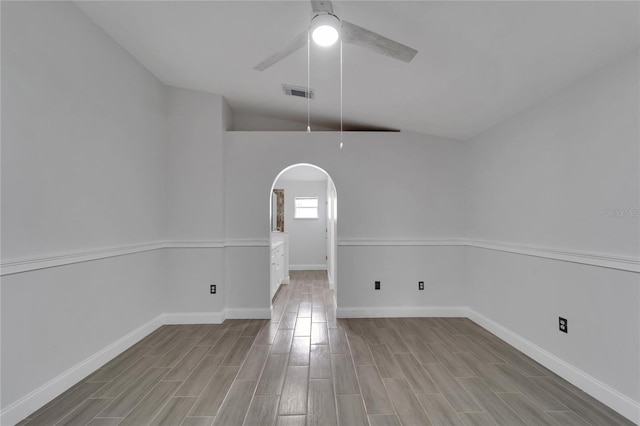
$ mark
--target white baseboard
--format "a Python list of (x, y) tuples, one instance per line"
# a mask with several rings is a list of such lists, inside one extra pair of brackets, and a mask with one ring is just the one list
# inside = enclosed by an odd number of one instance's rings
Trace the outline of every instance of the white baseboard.
[(316, 265), (312, 264), (308, 264), (306, 265), (303, 264), (299, 265), (291, 265), (289, 266), (289, 270), (299, 271), (300, 270), (325, 270), (327, 269), (326, 264), (318, 264)]
[(635, 423), (640, 425), (640, 404), (583, 371), (559, 358), (487, 317), (471, 309), (467, 309), (467, 317), (489, 331), (563, 378)]
[(225, 319), (271, 319), (271, 311), (269, 308), (265, 309), (261, 309), (257, 308), (254, 309), (250, 308), (232, 308), (224, 310), (224, 315)]
[(164, 324), (219, 324), (223, 322), (225, 318), (224, 312), (195, 312), (193, 313), (167, 313), (163, 315)]
[(466, 317), (469, 308), (463, 307), (426, 306), (428, 307), (338, 307), (335, 315), (339, 318), (367, 318), (390, 317)]
[(146, 323), (72, 367), (43, 385), (13, 403), (0, 413), (0, 425), (14, 425), (61, 394), (75, 384), (140, 340), (165, 323), (162, 315), (161, 315)]

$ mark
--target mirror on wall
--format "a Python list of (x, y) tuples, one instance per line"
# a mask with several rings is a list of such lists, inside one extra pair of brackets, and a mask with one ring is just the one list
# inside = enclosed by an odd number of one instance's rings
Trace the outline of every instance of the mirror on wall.
[(284, 189), (274, 189), (272, 195), (272, 232), (284, 232)]

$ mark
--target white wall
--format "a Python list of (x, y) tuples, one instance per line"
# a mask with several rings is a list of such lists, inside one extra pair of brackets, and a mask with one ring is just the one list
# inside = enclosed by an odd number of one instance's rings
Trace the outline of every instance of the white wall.
[[(457, 250), (442, 246), (417, 246), (416, 241), (430, 245), (433, 239), (447, 239), (461, 235), (463, 212), (462, 143), (428, 136), (402, 133), (346, 133), (344, 150), (338, 150), (339, 139), (336, 133), (319, 132), (310, 134), (287, 132), (227, 132), (225, 139), (226, 178), (225, 182), (226, 236), (229, 240), (265, 241), (264, 248), (235, 248), (231, 256), (239, 256), (233, 271), (227, 270), (227, 292), (235, 291), (236, 295), (227, 298), (227, 303), (234, 307), (250, 303), (250, 307), (269, 308), (268, 262), (269, 202), (271, 184), (280, 171), (295, 163), (311, 163), (327, 171), (334, 181), (338, 195), (338, 261), (338, 306), (344, 308), (380, 308), (379, 293), (373, 290), (373, 280), (385, 279), (386, 306), (403, 307), (419, 305), (417, 294), (417, 276), (426, 277), (427, 289), (419, 295), (428, 306), (441, 306), (451, 301), (449, 295), (458, 293), (461, 284), (458, 272), (444, 279), (445, 266), (436, 266), (436, 271), (408, 277), (405, 263), (398, 261), (407, 256), (426, 264), (437, 261), (443, 265), (456, 265)], [(376, 277), (358, 265), (371, 265), (382, 256), (389, 256), (388, 261), (378, 262)], [(264, 274), (257, 276), (253, 267), (264, 265)], [(428, 257), (422, 260), (419, 254), (424, 254)]]
[[(79, 254), (106, 248), (120, 248), (162, 240), (165, 208), (164, 174), (163, 85), (84, 15), (74, 4), (66, 2), (2, 2), (2, 263), (26, 259), (49, 259), (72, 253)], [(2, 330), (2, 409), (162, 313), (163, 253), (157, 249), (147, 252), (2, 276), (1, 324)]]
[[(467, 234), (472, 240), (483, 240), (523, 247), (541, 247), (580, 255), (595, 253), (605, 256), (638, 257), (639, 226), (637, 214), (609, 217), (607, 210), (634, 210), (639, 208), (639, 115), (638, 52), (633, 53), (569, 87), (540, 104), (496, 127), (467, 144)], [(468, 248), (466, 302), (471, 308), (609, 386), (637, 403), (640, 399), (640, 298), (637, 273), (479, 248)], [(569, 334), (558, 332), (558, 316), (569, 319)]]
[[(326, 247), (325, 230), (327, 226), (326, 197), (327, 181), (296, 181), (279, 179), (276, 183), (276, 188), (284, 188), (285, 202), (285, 229), (289, 236), (289, 260), (290, 270), (326, 269)], [(295, 197), (318, 197), (318, 219), (295, 219)]]
[[(172, 87), (166, 87), (166, 121), (165, 125), (167, 142), (166, 171), (167, 205), (166, 237), (173, 247), (167, 251), (167, 269), (165, 313), (191, 313), (222, 312), (225, 306), (224, 237), (224, 193), (223, 134), (229, 118), (228, 106), (221, 96)], [(210, 294), (210, 284), (218, 286), (216, 295)]]

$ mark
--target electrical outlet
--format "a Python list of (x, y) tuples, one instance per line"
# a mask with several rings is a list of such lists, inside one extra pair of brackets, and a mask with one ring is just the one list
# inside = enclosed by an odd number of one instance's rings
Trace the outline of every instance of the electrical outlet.
[(375, 281), (374, 289), (376, 290), (380, 290), (380, 281)]
[(559, 318), (559, 331), (566, 333), (568, 333), (568, 320), (564, 318), (560, 317)]
[(216, 287), (218, 287), (214, 284), (213, 284), (211, 285), (210, 286), (210, 294), (216, 294)]
[(418, 290), (424, 290), (424, 281), (419, 281), (418, 284)]

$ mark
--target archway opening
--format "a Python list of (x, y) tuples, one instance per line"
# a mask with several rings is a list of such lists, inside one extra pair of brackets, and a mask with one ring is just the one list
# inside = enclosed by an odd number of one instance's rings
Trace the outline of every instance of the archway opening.
[[(328, 318), (335, 318), (337, 283), (337, 191), (334, 181), (325, 170), (315, 165), (306, 163), (297, 163), (284, 168), (274, 179), (269, 196), (270, 265), (270, 287), (269, 292), (272, 320), (278, 320), (285, 312), (288, 298), (299, 300), (301, 309), (324, 307)], [(319, 316), (321, 310), (315, 309)]]

